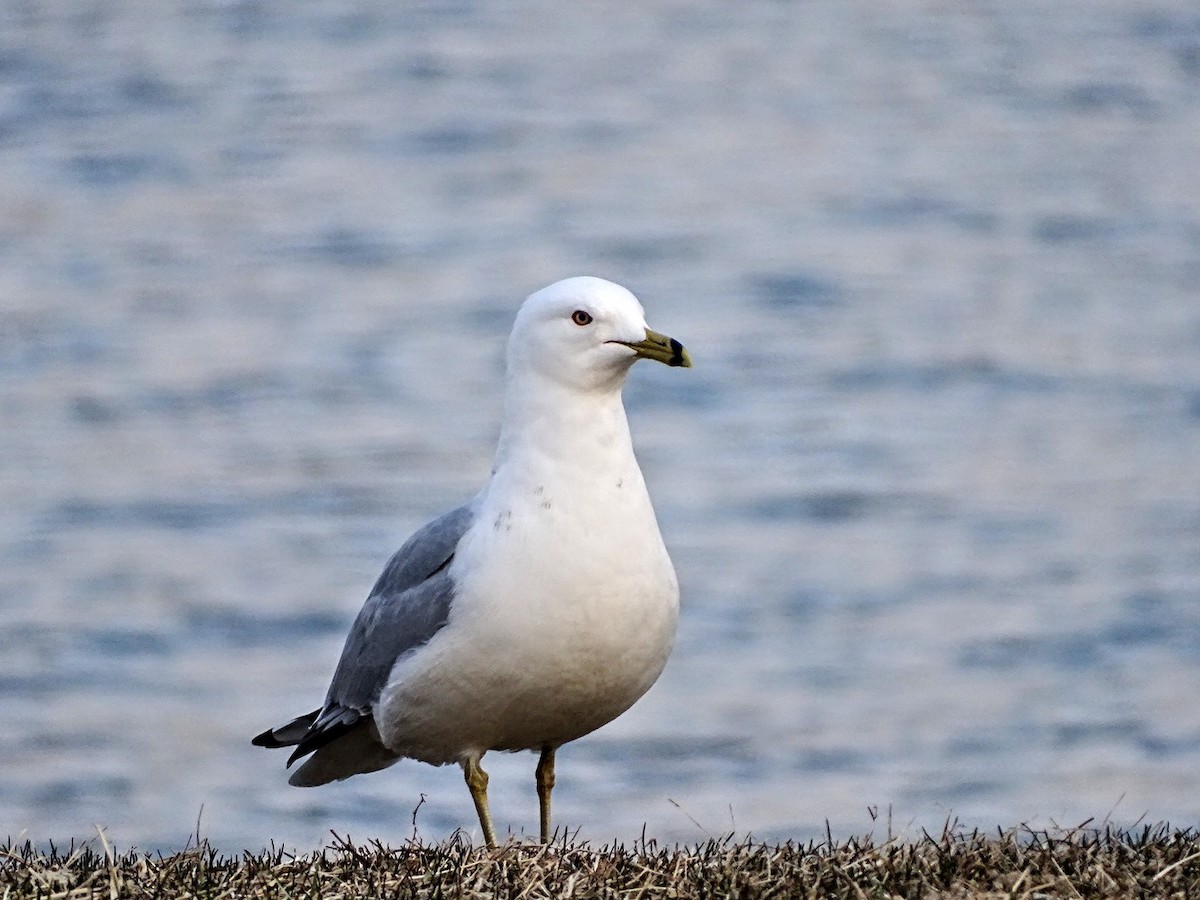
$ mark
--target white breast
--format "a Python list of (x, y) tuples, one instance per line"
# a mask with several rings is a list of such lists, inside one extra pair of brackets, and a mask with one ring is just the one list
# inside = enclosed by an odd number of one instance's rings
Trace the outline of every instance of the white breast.
[(477, 522), (460, 544), (450, 571), (459, 584), (449, 622), (427, 645), (396, 664), (376, 716), (385, 743), (396, 752), (434, 763), (455, 761), (468, 751), (531, 749), (576, 739), (608, 722), (631, 706), (657, 679), (671, 650), (678, 613), (678, 587), (639, 471), (634, 463), (581, 484), (579, 470), (531, 472), (516, 466), (498, 472), (479, 506)]

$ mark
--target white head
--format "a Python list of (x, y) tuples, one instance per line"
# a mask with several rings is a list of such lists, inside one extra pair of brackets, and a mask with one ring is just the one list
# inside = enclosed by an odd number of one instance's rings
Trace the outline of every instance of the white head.
[(561, 280), (531, 295), (520, 308), (508, 343), (507, 364), (510, 379), (535, 374), (569, 388), (585, 390), (619, 390), (630, 367), (639, 358), (650, 358), (672, 366), (691, 366), (690, 357), (679, 342), (648, 329), (641, 304), (631, 292), (617, 284), (596, 277), (582, 276)]

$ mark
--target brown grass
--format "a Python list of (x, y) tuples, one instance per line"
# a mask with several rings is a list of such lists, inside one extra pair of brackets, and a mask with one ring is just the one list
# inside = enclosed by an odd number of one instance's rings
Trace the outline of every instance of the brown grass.
[(1059, 832), (1019, 830), (989, 834), (952, 828), (914, 840), (851, 839), (845, 842), (770, 845), (726, 839), (691, 847), (660, 848), (652, 841), (597, 849), (561, 842), (546, 847), (512, 842), (490, 852), (457, 839), (433, 846), (413, 841), (392, 850), (376, 842), (358, 845), (341, 838), (317, 853), (297, 855), (278, 849), (227, 858), (204, 843), (169, 856), (114, 852), (102, 839), (65, 850), (38, 851), (29, 843), (0, 847), (0, 898), (131, 898), (156, 897), (257, 898), (533, 898), (556, 897), (656, 898), (709, 897), (886, 898), (1187, 898), (1200, 897), (1200, 833), (1159, 825), (1128, 831), (1083, 828)]

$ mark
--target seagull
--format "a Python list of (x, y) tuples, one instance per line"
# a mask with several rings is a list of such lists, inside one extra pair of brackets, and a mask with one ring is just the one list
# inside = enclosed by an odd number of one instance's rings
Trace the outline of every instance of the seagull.
[(639, 358), (689, 368), (692, 360), (680, 342), (649, 329), (639, 300), (624, 287), (594, 276), (563, 279), (529, 296), (520, 307), (507, 346), (503, 423), (490, 480), (475, 498), (420, 528), (389, 560), (351, 627), (322, 707), (254, 737), (252, 744), (267, 748), (294, 747), (287, 766), (304, 759), (288, 783), (307, 788), (386, 768), (403, 758), (461, 766), (488, 848), (497, 846), (481, 759), (487, 751), (538, 751), (536, 774), (541, 842), (551, 840), (551, 802), (557, 748), (605, 725), (630, 708), (657, 680), (673, 647), (680, 591), (634, 452), (621, 392), (631, 367)]

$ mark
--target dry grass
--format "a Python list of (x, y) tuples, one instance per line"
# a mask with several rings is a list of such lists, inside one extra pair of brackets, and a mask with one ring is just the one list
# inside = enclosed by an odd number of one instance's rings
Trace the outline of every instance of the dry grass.
[(41, 852), (28, 844), (0, 847), (0, 899), (33, 897), (390, 898), (523, 898), (568, 897), (654, 898), (703, 897), (890, 898), (907, 897), (990, 898), (1187, 898), (1200, 897), (1200, 833), (1149, 825), (1133, 831), (1083, 828), (1054, 833), (1023, 830), (989, 835), (952, 828), (914, 840), (852, 839), (843, 843), (766, 845), (729, 839), (687, 848), (660, 848), (651, 842), (597, 849), (560, 843), (546, 847), (512, 842), (492, 852), (472, 847), (462, 839), (431, 846), (412, 841), (396, 849), (339, 839), (315, 854), (295, 855), (279, 849), (226, 858), (204, 843), (169, 856), (114, 853), (102, 840), (65, 851)]

